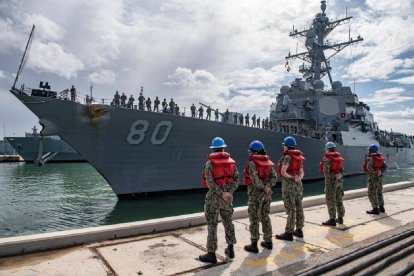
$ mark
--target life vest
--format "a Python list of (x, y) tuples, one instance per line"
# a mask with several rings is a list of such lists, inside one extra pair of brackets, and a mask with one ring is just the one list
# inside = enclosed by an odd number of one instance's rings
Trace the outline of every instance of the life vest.
[(281, 158), (278, 163), (278, 169), (277, 173), (279, 177), (282, 177), (282, 172), (281, 174), (282, 169), (283, 161), (286, 156), (289, 155), (291, 159), (291, 163), (288, 167), (286, 171), (288, 174), (293, 175), (300, 175), (300, 169), (302, 168), (302, 164), (303, 160), (306, 160), (301, 151), (297, 150), (288, 150), (284, 152)]
[[(373, 153), (367, 156), (373, 158), (373, 166), (374, 170), (378, 171), (383, 169), (384, 167), (385, 162), (384, 161), (385, 159), (381, 153)], [(363, 170), (364, 172), (368, 172), (368, 158), (366, 158), (364, 163), (363, 166)]]
[(249, 164), (252, 160), (253, 161), (256, 167), (258, 176), (260, 180), (264, 183), (268, 182), (271, 167), (275, 165), (274, 164), (269, 158), (267, 155), (252, 155), (249, 159), (246, 166), (244, 170), (244, 184), (247, 185), (251, 185), (252, 181), (250, 177), (249, 170)]
[(332, 160), (331, 161), (330, 172), (337, 174), (337, 173), (341, 173), (343, 168), (343, 164), (344, 158), (337, 152), (331, 152), (329, 153), (325, 153), (325, 154), (321, 162), (320, 163), (320, 173), (324, 173), (323, 169), (325, 160), (328, 159)]
[[(231, 158), (229, 153), (223, 152), (212, 153), (212, 154), (208, 155), (207, 159), (211, 162), (213, 168), (212, 175), (216, 184), (221, 185), (235, 182), (234, 181), (234, 167), (235, 161)], [(202, 176), (202, 187), (208, 187), (204, 171), (203, 169)]]

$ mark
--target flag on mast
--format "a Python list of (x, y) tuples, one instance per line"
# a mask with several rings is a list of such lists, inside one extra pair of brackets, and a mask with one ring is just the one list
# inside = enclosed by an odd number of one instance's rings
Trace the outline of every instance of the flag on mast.
[(289, 65), (288, 60), (286, 60), (285, 67), (288, 73), (289, 72), (290, 72), (291, 69)]

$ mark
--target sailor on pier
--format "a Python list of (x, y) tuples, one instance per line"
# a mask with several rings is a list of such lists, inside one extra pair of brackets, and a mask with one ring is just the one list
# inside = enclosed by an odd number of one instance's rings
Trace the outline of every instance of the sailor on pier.
[(385, 213), (383, 194), (383, 174), (387, 168), (387, 167), (384, 161), (385, 159), (382, 154), (378, 152), (380, 146), (373, 144), (368, 147), (368, 155), (365, 160), (363, 167), (364, 171), (368, 174), (368, 197), (370, 202), (372, 206), (372, 210), (365, 212), (368, 214), (373, 214), (378, 215), (381, 213)]
[(270, 160), (262, 143), (256, 140), (250, 143), (249, 148), (249, 158), (244, 171), (244, 183), (248, 188), (248, 210), (250, 223), (249, 227), (251, 238), (251, 244), (244, 247), (247, 252), (258, 253), (257, 243), (260, 238), (259, 227), (259, 223), (262, 222), (263, 240), (260, 245), (265, 248), (269, 249), (273, 249), (272, 236), (272, 227), (269, 215), (270, 213), (270, 209), (272, 189), (276, 184), (276, 173), (273, 167), (274, 163)]
[(204, 211), (208, 227), (207, 248), (208, 253), (199, 256), (199, 260), (203, 262), (213, 263), (217, 263), (217, 259), (215, 253), (217, 249), (217, 228), (219, 215), (220, 213), (225, 231), (226, 242), (228, 246), (225, 250), (225, 254), (230, 258), (234, 258), (234, 244), (236, 244), (235, 230), (232, 221), (233, 211), (233, 194), (238, 186), (238, 172), (234, 160), (223, 150), (227, 146), (222, 138), (218, 137), (213, 139), (210, 148), (214, 151), (207, 157), (208, 159), (204, 166), (203, 173), (202, 187), (209, 187), (205, 200)]
[[(301, 181), (304, 175), (302, 163), (305, 159), (300, 151), (295, 149), (297, 145), (296, 141), (293, 137), (287, 136), (282, 143), (283, 149), (283, 154), (278, 164), (278, 176), (281, 177), (282, 187), (282, 196), (287, 216), (287, 221), (284, 234), (276, 235), (276, 239), (282, 240), (293, 241), (293, 235), (303, 238), (303, 234), (302, 229), (304, 225), (304, 214), (302, 205), (303, 195), (303, 187)], [(296, 231), (295, 229), (296, 224)]]
[(336, 223), (343, 224), (343, 218), (345, 214), (345, 210), (344, 205), (342, 199), (344, 194), (343, 183), (343, 163), (344, 159), (339, 152), (336, 152), (336, 145), (332, 142), (328, 142), (325, 146), (325, 153), (323, 158), (320, 164), (320, 172), (324, 174), (325, 182), (325, 188), (326, 202), (328, 210), (329, 216), (329, 220), (325, 222), (322, 222), (322, 225), (327, 226), (336, 226)]

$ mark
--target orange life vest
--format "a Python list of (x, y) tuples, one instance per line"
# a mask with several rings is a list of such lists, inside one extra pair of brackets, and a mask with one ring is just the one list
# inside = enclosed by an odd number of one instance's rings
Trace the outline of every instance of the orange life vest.
[[(373, 158), (373, 166), (374, 170), (378, 171), (382, 169), (383, 169), (385, 163), (384, 161), (385, 159), (381, 153), (373, 153), (367, 156)], [(364, 172), (368, 172), (368, 158), (366, 158), (364, 163), (363, 166), (363, 170)]]
[(279, 177), (282, 177), (282, 172), (281, 174), (283, 161), (286, 156), (289, 155), (291, 159), (291, 163), (288, 167), (286, 171), (288, 174), (293, 175), (300, 175), (300, 169), (302, 168), (302, 164), (303, 160), (306, 160), (301, 151), (297, 150), (288, 150), (284, 152), (281, 158), (278, 163), (278, 169), (277, 173)]
[[(232, 183), (234, 182), (234, 167), (235, 161), (231, 158), (229, 153), (223, 152), (212, 153), (212, 154), (208, 155), (208, 161), (210, 161), (212, 165), (213, 170), (212, 171), (212, 175), (216, 184), (220, 185)], [(208, 187), (204, 171), (203, 169), (202, 176), (202, 187)]]
[(253, 161), (256, 167), (259, 179), (264, 183), (268, 182), (271, 167), (275, 165), (274, 164), (269, 158), (267, 155), (252, 155), (249, 159), (246, 166), (244, 170), (244, 184), (247, 185), (251, 185), (252, 181), (250, 177), (249, 170), (249, 164), (252, 160)]
[(323, 169), (325, 160), (328, 159), (332, 160), (331, 161), (330, 172), (337, 174), (337, 173), (341, 173), (343, 168), (343, 164), (344, 158), (337, 152), (328, 152), (330, 153), (325, 153), (325, 154), (321, 162), (320, 163), (320, 173), (324, 173)]

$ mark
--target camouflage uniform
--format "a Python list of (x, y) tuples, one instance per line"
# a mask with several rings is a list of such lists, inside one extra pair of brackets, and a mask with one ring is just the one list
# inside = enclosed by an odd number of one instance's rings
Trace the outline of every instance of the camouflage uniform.
[(384, 202), (382, 190), (383, 190), (383, 173), (385, 172), (386, 168), (386, 166), (384, 162), (384, 167), (381, 171), (381, 176), (378, 176), (377, 172), (373, 167), (373, 165), (374, 161), (372, 157), (367, 157), (368, 173), (368, 197), (370, 202), (372, 206), (372, 208), (377, 208), (380, 206), (384, 206)]
[[(335, 174), (329, 170), (332, 162), (330, 158), (326, 158), (323, 165), (323, 170), (325, 178), (325, 190), (324, 190), (326, 197), (326, 203), (328, 208), (329, 218), (331, 219), (335, 219), (337, 214), (339, 218), (343, 218), (345, 214), (345, 210), (342, 199), (344, 194), (343, 185), (343, 178), (339, 179), (340, 180), (336, 179)], [(342, 172), (343, 174), (343, 169)]]
[[(303, 195), (303, 187), (301, 181), (295, 183), (294, 179), (288, 179), (284, 177), (281, 177), (282, 185), (282, 196), (287, 216), (288, 214), (285, 232), (292, 233), (295, 227), (295, 220), (296, 222), (296, 229), (302, 229), (304, 225), (304, 214), (302, 205)], [(289, 166), (291, 162), (291, 158), (288, 154), (284, 158), (282, 165)]]
[(271, 194), (267, 194), (264, 190), (266, 186), (271, 188), (275, 186), (277, 178), (275, 171), (273, 167), (271, 167), (268, 181), (264, 183), (259, 179), (257, 170), (255, 165), (253, 161), (249, 161), (249, 172), (250, 178), (252, 182), (248, 187), (248, 209), (250, 225), (249, 227), (251, 238), (251, 242), (253, 243), (258, 241), (260, 237), (259, 230), (259, 222), (263, 223), (262, 224), (262, 229), (264, 236), (264, 242), (272, 242), (272, 228), (271, 221), (269, 216), (270, 212), (270, 205), (272, 201)]
[(230, 245), (236, 244), (236, 240), (234, 226), (232, 222), (232, 216), (234, 211), (232, 201), (228, 202), (224, 200), (222, 196), (224, 192), (227, 192), (233, 194), (237, 188), (238, 184), (238, 172), (236, 166), (234, 166), (234, 184), (226, 184), (220, 185), (216, 184), (212, 176), (213, 167), (209, 160), (204, 166), (204, 170), (207, 183), (209, 189), (206, 195), (204, 209), (205, 216), (207, 221), (208, 229), (207, 245), (206, 246), (208, 252), (215, 252), (217, 249), (217, 227), (219, 214), (220, 214), (225, 230), (226, 243)]

